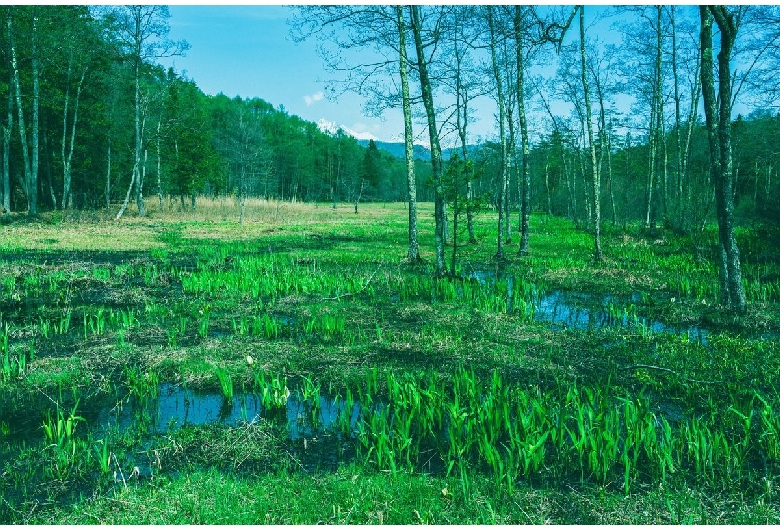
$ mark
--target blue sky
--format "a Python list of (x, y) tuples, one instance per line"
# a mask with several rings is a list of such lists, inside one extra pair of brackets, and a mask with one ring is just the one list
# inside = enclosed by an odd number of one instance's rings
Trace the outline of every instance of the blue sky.
[(205, 5), (170, 5), (170, 38), (187, 40), (192, 45), (185, 56), (160, 61), (193, 79), (204, 93), (213, 95), (221, 92), (229, 96), (259, 97), (276, 106), (283, 105), (288, 113), (297, 115), (308, 121), (326, 120), (347, 128), (357, 133), (369, 133), (381, 140), (396, 139), (403, 131), (400, 110), (385, 112), (384, 120), (362, 116), (363, 98), (353, 94), (343, 94), (335, 103), (325, 99), (325, 80), (331, 77), (325, 70), (314, 40), (296, 44), (291, 39), (286, 21), (292, 14), (292, 9), (282, 6), (258, 5), (221, 6)]
[[(334, 76), (324, 69), (324, 62), (317, 52), (317, 42), (313, 39), (300, 43), (292, 42), (287, 21), (293, 14), (294, 8), (275, 5), (170, 5), (170, 38), (187, 40), (192, 45), (185, 56), (160, 61), (166, 66), (172, 66), (195, 81), (202, 91), (208, 94), (223, 93), (231, 97), (238, 95), (245, 98), (259, 97), (277, 107), (282, 106), (290, 113), (312, 122), (326, 121), (342, 127), (348, 132), (360, 138), (372, 137), (385, 141), (402, 141), (403, 125), (400, 109), (387, 109), (381, 118), (366, 117), (363, 113), (364, 98), (353, 93), (345, 93), (332, 102), (325, 97), (326, 81)], [(477, 111), (477, 120), (470, 124), (470, 133), (479, 138), (493, 138), (497, 135), (495, 121), (496, 104), (484, 97)], [(598, 36), (601, 41), (614, 42), (618, 33), (610, 30), (612, 18), (589, 28), (589, 36)], [(605, 7), (590, 6), (586, 11), (586, 20), (603, 11)], [(555, 114), (568, 114), (567, 105), (554, 104)], [(554, 74), (556, 60), (544, 65), (547, 74)], [(578, 39), (576, 28), (566, 39)], [(533, 128), (532, 134), (542, 132), (543, 126)], [(419, 135), (423, 128), (419, 124), (414, 130)], [(546, 120), (544, 113), (537, 109), (540, 119)], [(419, 143), (427, 143), (423, 137), (418, 135)], [(538, 124), (543, 122), (531, 119)]]

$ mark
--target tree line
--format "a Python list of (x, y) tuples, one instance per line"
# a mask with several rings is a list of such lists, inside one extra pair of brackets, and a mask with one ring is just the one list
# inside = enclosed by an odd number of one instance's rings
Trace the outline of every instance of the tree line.
[(331, 134), (261, 99), (204, 95), (195, 81), (157, 64), (160, 59), (185, 53), (189, 45), (168, 39), (170, 14), (166, 6), (5, 6), (0, 33), (0, 99), (6, 103), (0, 122), (2, 129), (2, 159), (0, 203), (6, 221), (13, 210), (36, 215), (40, 209), (103, 208), (120, 218), (131, 203), (144, 216), (147, 200), (169, 201), (176, 197), (176, 207), (195, 208), (198, 195), (233, 195), (238, 200), (250, 196), (308, 201), (402, 200), (403, 196), (403, 162), (371, 145), (366, 148), (342, 131)]

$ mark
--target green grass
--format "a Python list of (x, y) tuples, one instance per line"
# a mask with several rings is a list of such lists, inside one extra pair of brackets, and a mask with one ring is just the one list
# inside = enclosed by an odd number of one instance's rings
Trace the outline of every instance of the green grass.
[(390, 475), (365, 470), (358, 466), (346, 466), (333, 473), (291, 473), (284, 471), (251, 477), (241, 477), (215, 470), (198, 471), (172, 479), (162, 478), (146, 485), (131, 484), (90, 502), (34, 514), (20, 521), (30, 524), (55, 524), (64, 521), (73, 524), (778, 524), (780, 516), (776, 503), (764, 502), (747, 507), (738, 493), (713, 500), (706, 493), (686, 488), (674, 492), (654, 490), (627, 496), (591, 487), (582, 489), (523, 486), (510, 495), (497, 489), (490, 481), (474, 476), (471, 496), (465, 500), (452, 480), (409, 473)]
[[(565, 220), (533, 215), (530, 257), (510, 255), (499, 280), (469, 280), (469, 273), (496, 273), (493, 215), (479, 217), (480, 242), (458, 249), (462, 278), (432, 278), (432, 208), (420, 206), (420, 236), (425, 264), (406, 264), (406, 211), (403, 205), (365, 205), (357, 216), (347, 208), (258, 203), (242, 228), (223, 204), (169, 218), (154, 211), (150, 217), (107, 224), (83, 217), (72, 226), (20, 223), (5, 227), (4, 261), (0, 261), (0, 462), (0, 488), (9, 493), (0, 508), (2, 522), (205, 522), (588, 523), (778, 522), (774, 488), (778, 475), (780, 394), (774, 383), (780, 376), (778, 281), (780, 265), (765, 258), (772, 251), (749, 231), (740, 231), (750, 308), (747, 316), (736, 319), (717, 306), (717, 269), (709, 246), (693, 257), (694, 241), (671, 235), (649, 239), (637, 228), (604, 230), (605, 262), (592, 263), (592, 238)], [(128, 431), (99, 432), (96, 408), (154, 401), (162, 381), (226, 397), (254, 391), (270, 414), (259, 425), (184, 427), (159, 437), (148, 429), (150, 417)], [(319, 422), (321, 395), (383, 405), (358, 424), (356, 438), (346, 446), (359, 457), (311, 474), (302, 470), (318, 467), (303, 442), (288, 442), (280, 418), (291, 392), (306, 403), (306, 417)], [(533, 319), (543, 295), (557, 290), (624, 297), (605, 306), (612, 324), (587, 330), (555, 330)], [(77, 398), (79, 422), (66, 455), (39, 431), (20, 436), (25, 424), (60, 421), (56, 411), (74, 411)], [(631, 322), (637, 316), (708, 329), (707, 344), (621, 322), (624, 316)], [(343, 437), (350, 432), (349, 418), (340, 417), (335, 428)], [(700, 242), (714, 240), (708, 228)]]

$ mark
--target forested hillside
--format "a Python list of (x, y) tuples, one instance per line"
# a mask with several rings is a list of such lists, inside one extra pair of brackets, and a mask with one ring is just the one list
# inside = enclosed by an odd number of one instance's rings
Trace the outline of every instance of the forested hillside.
[[(144, 201), (174, 198), (192, 207), (198, 194), (250, 195), (302, 201), (327, 200), (353, 201), (361, 191), (361, 180), (372, 181), (363, 191), (362, 199), (400, 200), (397, 181), (404, 178), (401, 162), (380, 152), (370, 152), (344, 133), (329, 134), (261, 98), (241, 99), (204, 95), (194, 81), (156, 63), (162, 57), (186, 53), (187, 43), (168, 40), (168, 10), (163, 6), (88, 7), (84, 6), (9, 6), (3, 9), (2, 52), (6, 60), (0, 64), (0, 90), (7, 107), (0, 120), (3, 126), (1, 203), (6, 214), (66, 208), (106, 208), (115, 214), (128, 196), (142, 210)], [(368, 159), (382, 158), (373, 176), (365, 174)]]

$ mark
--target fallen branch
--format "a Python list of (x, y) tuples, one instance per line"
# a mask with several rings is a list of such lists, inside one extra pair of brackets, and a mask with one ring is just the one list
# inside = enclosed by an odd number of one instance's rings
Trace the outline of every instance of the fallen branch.
[(683, 380), (694, 383), (703, 384), (721, 384), (725, 382), (723, 380), (719, 381), (706, 381), (688, 378), (683, 376), (677, 372), (669, 368), (651, 365), (641, 364), (637, 364), (622, 368), (625, 370), (648, 369), (666, 372), (673, 374)]

